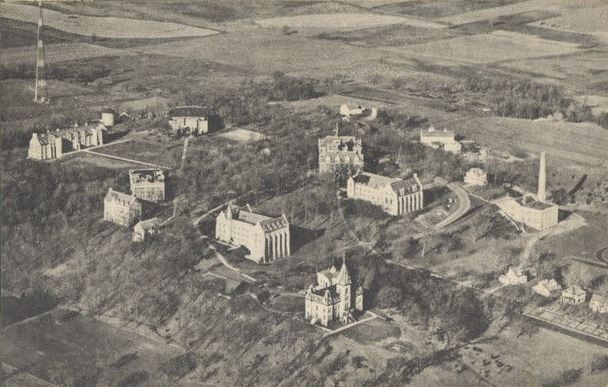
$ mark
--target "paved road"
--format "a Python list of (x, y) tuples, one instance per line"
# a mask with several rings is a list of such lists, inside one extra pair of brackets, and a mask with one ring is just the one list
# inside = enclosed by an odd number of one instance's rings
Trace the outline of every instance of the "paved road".
[(453, 223), (464, 215), (470, 210), (471, 206), (471, 202), (467, 191), (463, 187), (456, 183), (452, 182), (447, 184), (448, 188), (457, 195), (459, 207), (445, 219), (431, 227), (436, 231), (438, 231)]

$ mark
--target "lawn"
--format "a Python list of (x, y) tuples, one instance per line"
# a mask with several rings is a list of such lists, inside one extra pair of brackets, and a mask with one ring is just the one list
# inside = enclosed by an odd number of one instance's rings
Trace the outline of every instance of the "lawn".
[(94, 150), (97, 153), (106, 154), (135, 160), (158, 165), (165, 167), (172, 167), (176, 166), (177, 160), (172, 158), (168, 149), (181, 148), (182, 142), (177, 142), (170, 144), (166, 144), (166, 139), (160, 138), (158, 141), (154, 141), (154, 138), (144, 138), (145, 135), (138, 135), (139, 137), (127, 142), (120, 143), (99, 148)]
[[(44, 380), (56, 383), (63, 377), (71, 379), (88, 378), (96, 384), (114, 384), (135, 371), (143, 372), (148, 375), (146, 385), (162, 385), (172, 382), (159, 371), (161, 363), (182, 352), (178, 349), (120, 329), (90, 317), (74, 312), (58, 309), (49, 314), (44, 315), (22, 324), (14, 325), (2, 330), (2, 360), (12, 366), (22, 369)], [(135, 353), (132, 360), (121, 366), (115, 364), (122, 356)]]
[[(200, 36), (217, 35), (217, 31), (189, 26), (175, 23), (146, 20), (129, 19), (121, 17), (99, 17), (68, 14), (46, 9), (44, 13), (44, 23), (50, 27), (68, 32), (82, 35), (113, 38), (166, 38)], [(34, 23), (38, 21), (38, 7), (27, 5), (2, 2), (0, 6), (0, 12), (5, 18), (14, 19)]]

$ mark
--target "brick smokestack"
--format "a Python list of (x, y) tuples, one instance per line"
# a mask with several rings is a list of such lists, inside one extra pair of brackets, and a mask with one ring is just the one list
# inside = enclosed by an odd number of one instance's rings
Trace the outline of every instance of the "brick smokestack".
[(537, 199), (540, 201), (546, 201), (546, 170), (545, 151), (542, 151), (540, 156), (539, 171), (538, 186)]

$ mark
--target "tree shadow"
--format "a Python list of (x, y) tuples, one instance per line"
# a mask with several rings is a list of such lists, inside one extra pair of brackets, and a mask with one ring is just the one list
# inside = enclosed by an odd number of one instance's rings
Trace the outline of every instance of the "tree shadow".
[(128, 134), (130, 132), (126, 131), (114, 132), (106, 131), (103, 136), (104, 144), (116, 141), (122, 138)]
[(325, 233), (325, 229), (313, 230), (294, 225), (290, 225), (291, 247), (291, 252), (292, 254), (297, 251), (302, 247), (307, 244), (320, 237)]
[(572, 213), (572, 211), (565, 210), (561, 209), (559, 209), (558, 216), (558, 223), (563, 221), (569, 218)]
[(429, 189), (424, 190), (424, 206), (426, 207), (433, 203), (443, 196), (447, 194), (449, 190), (446, 186), (437, 186)]

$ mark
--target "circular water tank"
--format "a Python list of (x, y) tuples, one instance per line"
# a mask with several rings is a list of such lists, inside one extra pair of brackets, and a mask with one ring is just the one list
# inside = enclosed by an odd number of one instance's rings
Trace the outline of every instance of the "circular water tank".
[(115, 114), (112, 112), (102, 112), (101, 115), (101, 122), (104, 126), (109, 127), (114, 125), (115, 121)]

